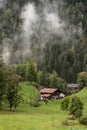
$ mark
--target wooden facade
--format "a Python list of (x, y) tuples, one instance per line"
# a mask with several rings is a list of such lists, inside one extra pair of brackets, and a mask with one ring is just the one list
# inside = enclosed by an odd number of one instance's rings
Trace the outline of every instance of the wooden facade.
[(44, 88), (40, 90), (41, 96), (41, 98), (46, 99), (58, 99), (59, 97), (60, 91), (58, 89), (54, 88)]
[(77, 84), (75, 84), (71, 83), (73, 84), (68, 84), (67, 87), (68, 89), (73, 90), (78, 90), (79, 88)]

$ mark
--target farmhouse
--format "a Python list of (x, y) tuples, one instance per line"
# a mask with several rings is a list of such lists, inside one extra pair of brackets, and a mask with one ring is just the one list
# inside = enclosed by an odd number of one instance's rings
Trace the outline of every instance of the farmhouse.
[(67, 88), (72, 91), (77, 91), (79, 89), (78, 84), (75, 84), (71, 83), (73, 84), (69, 84), (68, 83)]
[(60, 94), (60, 91), (58, 89), (54, 88), (44, 88), (40, 90), (41, 96), (41, 98), (50, 99), (58, 99)]

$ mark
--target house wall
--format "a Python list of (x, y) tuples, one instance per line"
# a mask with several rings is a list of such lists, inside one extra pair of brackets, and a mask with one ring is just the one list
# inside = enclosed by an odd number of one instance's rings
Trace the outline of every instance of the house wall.
[(53, 93), (46, 93), (48, 92), (41, 93), (42, 97), (44, 94), (51, 94), (51, 96), (47, 97), (46, 98), (50, 100), (53, 99), (58, 99), (60, 94), (60, 92), (58, 90)]

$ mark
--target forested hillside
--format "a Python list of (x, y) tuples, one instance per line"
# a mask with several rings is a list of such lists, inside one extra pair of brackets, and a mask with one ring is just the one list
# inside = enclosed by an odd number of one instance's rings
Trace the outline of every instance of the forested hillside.
[[(20, 66), (24, 65), (27, 60), (32, 59), (37, 65), (37, 69), (43, 72), (43, 75), (47, 73), (49, 76), (49, 73), (53, 73), (53, 71), (56, 71), (59, 77), (61, 77), (67, 81), (67, 83), (75, 83), (77, 79), (77, 75), (79, 72), (86, 71), (87, 73), (87, 1), (85, 0), (45, 0), (47, 1), (39, 0), (6, 0), (6, 2), (5, 3), (4, 0), (1, 2), (4, 3), (0, 7), (0, 54), (4, 62), (8, 65), (17, 64), (21, 64)], [(26, 25), (27, 31), (25, 28), (25, 23)], [(21, 75), (25, 78), (27, 76)]]

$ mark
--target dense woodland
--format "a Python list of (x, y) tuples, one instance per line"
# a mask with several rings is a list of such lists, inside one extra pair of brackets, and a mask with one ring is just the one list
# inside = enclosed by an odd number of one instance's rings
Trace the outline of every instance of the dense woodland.
[[(65, 29), (66, 34), (64, 39), (60, 36), (53, 34), (52, 38), (47, 41), (46, 46), (42, 49), (44, 50), (40, 51), (41, 50), (40, 46), (37, 48), (34, 47), (40, 42), (36, 37), (33, 37), (33, 41), (37, 44), (33, 44), (31, 56), (26, 56), (28, 57), (26, 61), (24, 62), (21, 61), (20, 63), (15, 61), (13, 56), (11, 59), (10, 65), (5, 65), (1, 57), (0, 70), (0, 89), (3, 91), (0, 94), (0, 99), (2, 102), (2, 97), (5, 93), (4, 89), (7, 91), (6, 95), (9, 102), (12, 103), (10, 100), (10, 96), (17, 94), (17, 90), (15, 94), (14, 91), (9, 90), (15, 88), (13, 89), (18, 90), (14, 87), (18, 84), (19, 81), (27, 81), (31, 82), (35, 85), (38, 86), (38, 84), (43, 86), (50, 87), (56, 87), (62, 89), (65, 93), (66, 91), (66, 84), (69, 83), (76, 83), (77, 81), (83, 83), (83, 86), (85, 86), (87, 82), (85, 83), (84, 79), (87, 78), (87, 26), (87, 1), (85, 0), (64, 0), (64, 4), (60, 6), (59, 10), (59, 15), (61, 19), (67, 23), (68, 23)], [(28, 2), (34, 2), (38, 8), (40, 1), (38, 0), (7, 0), (7, 2), (4, 8), (0, 8), (0, 55), (2, 55), (2, 50), (4, 42), (5, 41), (9, 41), (11, 46), (12, 44), (14, 47), (13, 51), (14, 53), (16, 49), (18, 44), (21, 40), (20, 38), (16, 41), (13, 40), (13, 39), (15, 35), (19, 35), (21, 31), (21, 26), (22, 22), (19, 16), (20, 16), (21, 8)], [(8, 82), (9, 80), (9, 84), (6, 84), (6, 90), (4, 87), (6, 82)], [(81, 80), (80, 79), (83, 74), (84, 76), (83, 81)], [(69, 35), (70, 30), (70, 36), (67, 41), (68, 34)], [(42, 54), (43, 52), (43, 55), (41, 59), (39, 58)], [(72, 29), (73, 30), (77, 30), (77, 31), (73, 33)], [(80, 34), (79, 32), (79, 27), (81, 30)], [(79, 75), (79, 81), (77, 78)], [(11, 87), (9, 89), (9, 86), (13, 86)], [(14, 105), (17, 105), (17, 101), (16, 104)], [(53, 0), (51, 0), (52, 3)], [(79, 73), (82, 72), (84, 73)]]
[[(66, 30), (73, 26), (75, 27), (73, 28), (78, 28), (79, 24), (81, 24), (82, 30), (82, 32), (80, 36), (78, 33), (72, 34), (68, 40), (62, 40), (62, 37), (59, 37), (54, 34), (54, 35), (51, 40), (50, 38), (47, 44), (48, 47), (45, 47), (43, 51), (44, 55), (42, 60), (36, 60), (38, 66), (40, 70), (44, 70), (48, 72), (48, 73), (53, 71), (54, 69), (58, 74), (58, 75), (64, 79), (69, 83), (76, 82), (78, 72), (87, 71), (87, 28), (87, 4), (86, 0), (77, 0), (73, 1), (69, 0), (64, 0), (65, 4), (66, 3), (63, 8), (61, 6), (59, 9), (59, 14), (61, 18), (62, 19), (68, 23), (68, 27), (66, 27)], [(13, 38), (15, 34), (19, 34), (21, 30), (20, 28), (21, 22), (20, 17), (19, 17), (22, 6), (28, 2), (30, 0), (8, 0), (8, 1), (5, 8), (4, 9), (0, 9), (0, 44), (2, 45), (4, 40), (9, 40)], [(40, 48), (38, 48), (35, 53), (35, 55), (33, 54), (32, 58), (35, 59), (36, 54), (40, 53), (39, 55), (41, 55), (40, 51)], [(15, 43), (14, 42), (13, 40), (11, 44), (14, 44), (14, 52), (17, 47), (17, 43)], [(40, 2), (39, 0), (34, 0), (35, 4), (36, 2), (37, 6), (41, 3)], [(14, 63), (13, 57), (11, 62)], [(19, 41), (18, 41), (17, 42), (21, 42)]]

